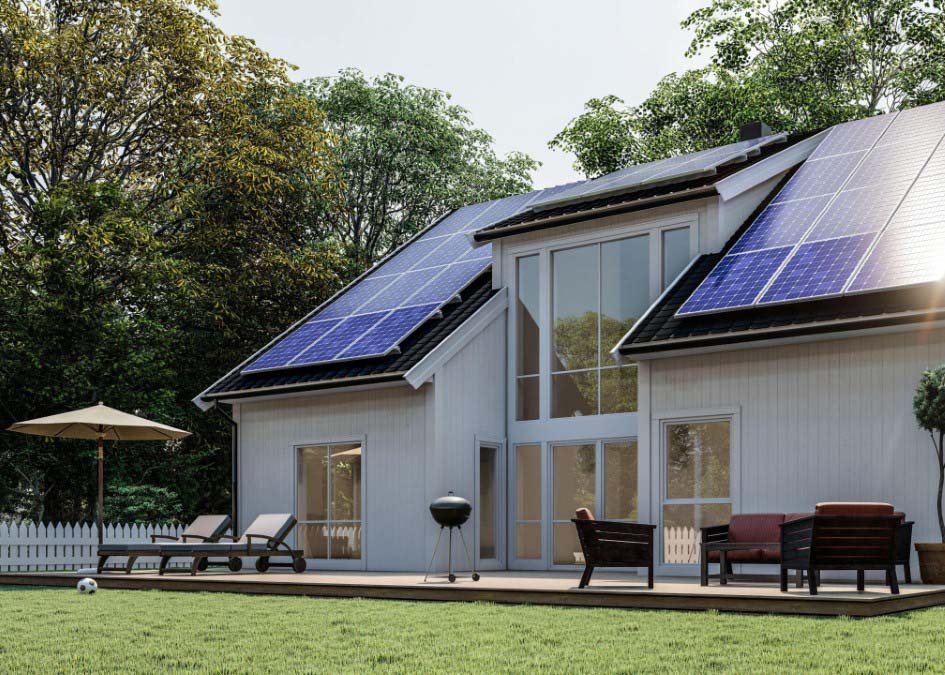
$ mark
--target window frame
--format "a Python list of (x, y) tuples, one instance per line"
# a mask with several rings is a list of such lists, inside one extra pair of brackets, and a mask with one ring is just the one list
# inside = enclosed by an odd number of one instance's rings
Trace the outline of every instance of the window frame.
[[(292, 535), (295, 548), (301, 548), (299, 541), (299, 525), (314, 524), (327, 524), (329, 535), (332, 523), (354, 523), (359, 521), (345, 520), (334, 521), (331, 517), (330, 507), (331, 493), (331, 446), (359, 444), (361, 448), (361, 516), (360, 520), (361, 554), (359, 559), (330, 558), (330, 548), (328, 558), (306, 558), (311, 569), (365, 570), (367, 566), (367, 471), (368, 442), (366, 436), (337, 438), (331, 440), (294, 443), (291, 447), (293, 468), (292, 512), (298, 523)], [(300, 468), (300, 450), (305, 448), (324, 446), (329, 447), (328, 458), (328, 479), (327, 483), (328, 507), (326, 520), (302, 520), (298, 511)]]
[[(654, 436), (657, 440), (655, 448), (658, 464), (654, 477), (657, 484), (652, 492), (655, 498), (657, 530), (655, 539), (658, 551), (654, 557), (657, 570), (663, 573), (684, 575), (698, 573), (698, 563), (668, 563), (664, 561), (665, 551), (663, 538), (664, 524), (664, 507), (674, 505), (731, 504), (732, 513), (740, 512), (740, 446), (741, 428), (739, 407), (657, 412), (653, 414)], [(726, 421), (730, 424), (729, 473), (729, 498), (668, 498), (667, 436), (667, 427), (677, 424), (689, 424)]]

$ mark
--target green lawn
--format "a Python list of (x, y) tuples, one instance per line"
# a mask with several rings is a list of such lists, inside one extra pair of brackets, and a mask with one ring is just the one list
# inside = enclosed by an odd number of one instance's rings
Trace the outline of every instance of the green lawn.
[(396, 672), (468, 671), (473, 672), (637, 672), (641, 671), (824, 672), (884, 673), (910, 671), (941, 672), (945, 661), (945, 609), (926, 610), (904, 615), (864, 620), (495, 605), (323, 599), (203, 593), (104, 590), (93, 596), (82, 596), (74, 590), (0, 587), (0, 673), (41, 672), (326, 672), (378, 670)]

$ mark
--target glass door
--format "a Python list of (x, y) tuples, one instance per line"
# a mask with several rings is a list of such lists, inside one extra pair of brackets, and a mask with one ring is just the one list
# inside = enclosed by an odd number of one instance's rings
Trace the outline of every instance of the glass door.
[(505, 557), (504, 552), (504, 516), (505, 508), (502, 451), (502, 445), (495, 443), (479, 443), (477, 450), (476, 487), (477, 502), (475, 515), (476, 519), (476, 550), (477, 566), (481, 569), (503, 569)]
[(544, 480), (541, 444), (535, 443), (515, 445), (511, 466), (514, 495), (513, 499), (512, 528), (510, 543), (515, 569), (545, 569), (543, 550), (543, 488)]
[(363, 486), (362, 479), (363, 448), (361, 443), (345, 443), (298, 447), (297, 488), (297, 540), (306, 557), (331, 568), (363, 568), (362, 551), (362, 517)]

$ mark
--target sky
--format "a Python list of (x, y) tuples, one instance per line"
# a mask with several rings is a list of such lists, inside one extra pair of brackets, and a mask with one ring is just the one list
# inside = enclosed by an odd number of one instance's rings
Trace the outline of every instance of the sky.
[(218, 0), (221, 15), (216, 21), (226, 32), (251, 37), (265, 50), (297, 66), (294, 79), (333, 75), (343, 68), (356, 67), (370, 76), (390, 72), (404, 76), (409, 83), (449, 91), (454, 102), (469, 110), (474, 124), (492, 134), (499, 155), (517, 149), (543, 163), (534, 175), (535, 187), (546, 187), (578, 179), (570, 154), (547, 148), (548, 141), (582, 110), (585, 100), (614, 93), (630, 104), (640, 103), (663, 75), (698, 66), (704, 59), (690, 60), (684, 54), (691, 37), (679, 24), (693, 10), (706, 4), (707, 0), (485, 0), (459, 3), (452, 0)]

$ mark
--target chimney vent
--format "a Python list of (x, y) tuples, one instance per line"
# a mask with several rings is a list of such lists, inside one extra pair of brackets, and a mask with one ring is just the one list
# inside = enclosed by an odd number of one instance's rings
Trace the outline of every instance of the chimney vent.
[(745, 141), (760, 138), (771, 135), (771, 130), (769, 126), (763, 122), (759, 121), (755, 121), (741, 126), (739, 132), (739, 141)]

